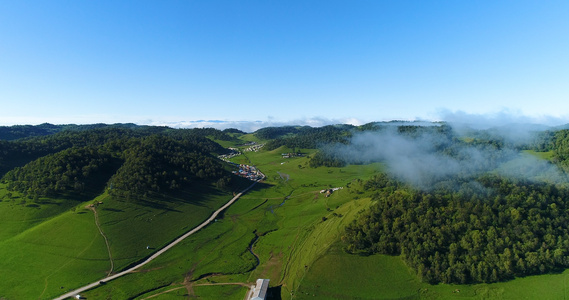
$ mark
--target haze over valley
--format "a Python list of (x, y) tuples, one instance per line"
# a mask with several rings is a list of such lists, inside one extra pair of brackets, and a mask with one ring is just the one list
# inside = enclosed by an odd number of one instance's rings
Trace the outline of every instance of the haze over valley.
[(565, 299), (569, 289), (569, 40), (569, 1), (499, 1), (280, 1), (110, 1), (82, 2), (30, 0), (0, 3), (0, 299), (456, 299)]

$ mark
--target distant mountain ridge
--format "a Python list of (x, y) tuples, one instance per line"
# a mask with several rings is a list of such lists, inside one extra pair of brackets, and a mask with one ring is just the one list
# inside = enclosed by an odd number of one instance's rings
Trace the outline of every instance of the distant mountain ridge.
[(24, 125), (4, 126), (0, 126), (0, 140), (14, 140), (31, 137), (51, 135), (62, 131), (69, 130), (81, 131), (85, 130), (105, 128), (123, 128), (130, 129), (140, 127), (149, 127), (145, 125), (138, 125), (131, 123), (125, 123), (107, 124), (101, 123), (85, 125), (68, 124), (58, 125), (47, 123), (36, 125)]

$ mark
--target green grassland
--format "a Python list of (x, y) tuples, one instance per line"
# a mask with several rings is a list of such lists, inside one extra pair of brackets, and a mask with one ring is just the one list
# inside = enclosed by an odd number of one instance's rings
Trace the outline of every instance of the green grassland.
[[(69, 290), (105, 277), (110, 270), (110, 260), (104, 239), (99, 232), (96, 226), (93, 212), (84, 206), (95, 202), (102, 230), (108, 238), (112, 253), (115, 272), (120, 270), (148, 256), (154, 251), (205, 220), (213, 210), (219, 207), (231, 198), (231, 193), (223, 192), (207, 184), (194, 189), (186, 195), (180, 193), (180, 198), (154, 199), (139, 203), (129, 203), (115, 199), (104, 194), (92, 200), (79, 204), (75, 201), (52, 199), (43, 199), (43, 204), (19, 204), (24, 200), (13, 192), (9, 200), (5, 198), (0, 204), (1, 219), (0, 234), (0, 270), (0, 297), (11, 299), (52, 298)], [(0, 187), (1, 193), (7, 194), (5, 187)]]
[[(306, 168), (307, 157), (283, 159), (280, 153), (287, 150), (278, 149), (270, 152), (246, 153), (247, 158), (241, 157), (236, 159), (250, 159), (269, 177), (266, 183), (258, 185), (229, 208), (218, 221), (208, 226), (146, 266), (139, 272), (118, 279), (109, 284), (85, 293), (86, 297), (95, 299), (108, 297), (125, 298), (133, 297), (143, 299), (159, 293), (161, 297), (174, 297), (179, 294), (200, 296), (205, 299), (216, 299), (215, 295), (223, 294), (225, 298), (242, 299), (247, 291), (246, 287), (236, 288), (233, 283), (253, 283), (258, 278), (270, 278), (272, 286), (298, 286), (298, 278), (306, 272), (305, 265), (311, 265), (339, 235), (344, 225), (353, 219), (357, 212), (370, 204), (369, 199), (349, 201), (360, 194), (353, 183), (353, 188), (347, 187), (327, 197), (320, 193), (321, 189), (333, 186), (346, 186), (358, 179), (364, 179), (375, 173), (380, 166), (350, 167), (341, 169), (324, 168), (312, 169)], [(227, 285), (202, 285), (212, 283), (231, 283)], [(254, 256), (248, 249), (251, 244)], [(281, 177), (278, 172), (289, 175)]]
[(530, 154), (542, 159), (548, 160), (552, 160), (555, 154), (554, 151), (538, 152), (539, 151), (529, 150), (524, 150), (521, 152), (525, 153)]
[[(309, 157), (317, 150), (301, 149), (302, 157), (283, 158), (281, 154), (294, 150), (282, 147), (272, 151), (246, 152), (232, 159), (235, 163), (254, 165), (267, 176), (263, 183), (258, 184), (230, 207), (212, 223), (140, 269), (82, 294), (86, 299), (243, 299), (250, 285), (258, 278), (269, 278), (271, 287), (277, 287), (282, 299), (437, 299), (456, 298), (479, 299), (560, 299), (565, 297), (568, 272), (521, 278), (502, 283), (469, 285), (431, 285), (421, 282), (399, 257), (381, 255), (361, 256), (347, 254), (342, 249), (341, 237), (345, 226), (357, 217), (359, 212), (374, 204), (361, 183), (383, 169), (381, 164), (351, 165), (340, 168), (308, 168)], [(106, 193), (82, 203), (48, 199), (37, 207), (22, 202), (23, 198), (15, 193), (8, 198), (6, 188), (0, 185), (0, 268), (0, 298), (14, 299), (51, 298), (82, 285), (105, 277), (111, 266), (104, 240), (95, 225), (93, 212), (85, 208), (86, 204), (95, 203), (102, 229), (108, 237), (116, 272), (142, 259), (207, 218), (211, 212), (231, 198), (231, 193), (221, 191), (209, 185), (198, 185), (187, 191), (166, 199), (150, 199), (137, 203), (129, 203), (110, 197)], [(327, 197), (319, 191), (334, 187), (344, 187)], [(261, 142), (253, 134), (239, 136), (241, 140)], [(225, 146), (238, 144), (228, 141)]]
[(501, 283), (487, 284), (459, 285), (444, 284), (432, 285), (420, 282), (410, 269), (403, 262), (399, 257), (383, 255), (361, 256), (348, 254), (341, 250), (341, 244), (334, 244), (327, 253), (314, 263), (305, 277), (300, 287), (291, 298), (296, 299), (566, 299), (568, 291), (569, 270), (559, 274), (551, 274), (525, 277)]
[(17, 299), (50, 298), (79, 285), (88, 283), (105, 276), (110, 266), (105, 244), (94, 223), (94, 216), (81, 208), (75, 212), (67, 211), (46, 221), (40, 223), (10, 238), (5, 239), (0, 242), (0, 268), (2, 276), (0, 283), (0, 294), (8, 299)]
[[(153, 250), (161, 248), (174, 239), (204, 221), (212, 212), (230, 199), (232, 195), (207, 185), (195, 187), (197, 188), (186, 194), (182, 194), (177, 198), (160, 199), (161, 201), (150, 199), (145, 202), (130, 203), (116, 200), (110, 197), (105, 197), (102, 204), (98, 208), (101, 227), (108, 236), (117, 271), (149, 255)], [(146, 249), (147, 245), (151, 249)]]
[[(206, 299), (242, 299), (248, 289), (235, 283), (252, 283), (258, 278), (269, 278), (272, 286), (280, 286), (282, 299), (435, 299), (458, 298), (481, 299), (533, 299), (537, 298), (560, 299), (564, 296), (566, 273), (526, 277), (502, 283), (469, 285), (431, 285), (421, 282), (399, 257), (381, 255), (367, 256), (349, 255), (342, 250), (341, 235), (345, 226), (357, 216), (358, 212), (373, 204), (366, 195), (358, 179), (367, 179), (383, 167), (379, 164), (338, 168), (307, 168), (307, 157), (285, 159), (280, 155), (290, 149), (281, 148), (273, 151), (248, 152), (233, 161), (240, 163), (254, 164), (267, 175), (266, 183), (258, 186), (235, 203), (219, 219), (137, 272), (86, 293), (86, 297), (96, 299), (108, 297), (142, 299), (158, 295), (155, 299), (180, 299), (190, 297)], [(327, 198), (318, 190), (338, 186), (345, 187)], [(255, 256), (247, 250), (252, 241), (252, 250)], [(307, 156), (314, 152), (304, 150)]]

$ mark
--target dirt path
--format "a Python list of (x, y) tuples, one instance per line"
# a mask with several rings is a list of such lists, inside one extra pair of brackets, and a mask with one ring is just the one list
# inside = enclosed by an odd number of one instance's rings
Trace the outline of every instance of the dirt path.
[(114, 264), (110, 247), (107, 236), (104, 233), (100, 225), (100, 224), (97, 211), (95, 205), (91, 204), (86, 206), (86, 208), (90, 210), (94, 213), (95, 219), (95, 223), (102, 237), (104, 238), (106, 245), (109, 257), (111, 267), (107, 274), (107, 277), (110, 276), (114, 268)]
[[(251, 284), (243, 283), (203, 283), (199, 284), (195, 284), (192, 286), (207, 286), (226, 285), (239, 285), (244, 287), (251, 288)], [(187, 288), (184, 286), (180, 286), (165, 291), (140, 299), (143, 300), (150, 299), (177, 290)]]
[(142, 300), (148, 299), (152, 298), (160, 296), (160, 295), (168, 293), (176, 290), (182, 289), (185, 287), (183, 286), (174, 288), (161, 292), (157, 294), (152, 295), (145, 298), (140, 299)]
[(210, 217), (201, 224), (196, 227), (178, 238), (163, 248), (159, 250), (141, 263), (137, 265), (119, 273), (109, 276), (97, 281), (55, 298), (55, 300), (63, 300), (70, 297), (73, 297), (82, 292), (96, 287), (107, 282), (123, 276), (130, 273), (135, 270), (145, 265), (153, 260), (168, 250), (176, 245), (189, 236), (193, 234), (209, 224), (211, 222), (224, 210), (235, 202), (241, 195), (245, 193), (250, 189), (258, 182), (265, 178), (262, 178), (256, 181), (244, 190), (235, 196), (224, 205), (213, 213)]

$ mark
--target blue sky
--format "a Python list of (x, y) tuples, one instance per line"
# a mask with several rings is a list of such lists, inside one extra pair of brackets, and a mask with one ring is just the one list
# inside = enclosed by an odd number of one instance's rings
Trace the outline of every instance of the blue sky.
[(125, 122), (195, 126), (201, 120), (219, 120), (233, 124), (256, 121), (265, 124), (307, 123), (312, 124), (344, 122), (357, 123), (397, 119), (413, 120), (417, 119), (436, 120), (469, 116), (531, 120), (569, 123), (569, 1), (209, 1), (53, 1), (0, 1), (0, 126), (10, 124)]

